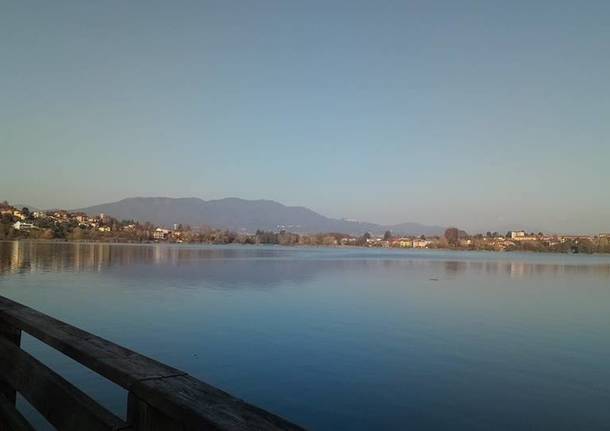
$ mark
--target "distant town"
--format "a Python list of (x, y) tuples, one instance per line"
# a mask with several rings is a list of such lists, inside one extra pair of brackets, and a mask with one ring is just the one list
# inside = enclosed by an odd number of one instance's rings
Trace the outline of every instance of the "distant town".
[(310, 234), (288, 232), (280, 226), (276, 231), (236, 232), (204, 226), (192, 226), (176, 224), (170, 228), (136, 220), (120, 220), (104, 214), (92, 216), (82, 212), (74, 212), (58, 209), (44, 211), (12, 206), (5, 201), (0, 203), (0, 240), (31, 239), (40, 240), (130, 242), (206, 243), (211, 244), (262, 244), (399, 248), (505, 251), (523, 251), (577, 253), (610, 253), (610, 233), (602, 233), (595, 235), (569, 235), (537, 233), (516, 230), (503, 233), (493, 232), (470, 234), (455, 227), (447, 228), (443, 235), (432, 236), (416, 235), (399, 235), (387, 230), (381, 237), (368, 233), (358, 236), (333, 232)]

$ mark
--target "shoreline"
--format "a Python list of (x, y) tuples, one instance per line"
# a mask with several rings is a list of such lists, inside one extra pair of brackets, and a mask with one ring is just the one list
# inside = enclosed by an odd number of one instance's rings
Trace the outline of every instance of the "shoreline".
[(67, 239), (18, 238), (14, 239), (0, 239), (0, 243), (5, 243), (22, 242), (26, 243), (63, 244), (81, 244), (136, 245), (198, 246), (221, 247), (272, 247), (314, 249), (344, 249), (348, 250), (352, 249), (373, 250), (390, 250), (398, 252), (416, 251), (421, 252), (472, 252), (490, 254), (522, 254), (572, 256), (610, 256), (610, 253), (596, 252), (589, 253), (548, 250), (527, 250), (523, 249), (503, 250), (499, 250), (459, 248), (450, 248), (436, 247), (432, 248), (412, 247), (369, 247), (353, 245), (327, 245), (321, 244), (317, 245), (305, 244), (284, 244), (262, 243), (226, 243), (159, 241), (121, 241), (93, 240), (89, 239), (77, 240)]

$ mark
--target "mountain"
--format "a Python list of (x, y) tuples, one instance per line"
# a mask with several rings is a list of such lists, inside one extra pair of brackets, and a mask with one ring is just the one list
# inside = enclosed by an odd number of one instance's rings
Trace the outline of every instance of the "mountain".
[(286, 206), (272, 200), (247, 200), (236, 198), (229, 198), (207, 201), (197, 198), (138, 197), (74, 210), (84, 212), (90, 215), (104, 214), (120, 219), (133, 219), (143, 222), (148, 221), (156, 225), (167, 226), (178, 224), (197, 226), (205, 225), (217, 228), (223, 228), (239, 231), (253, 232), (258, 229), (271, 230), (283, 229), (298, 233), (335, 232), (354, 234), (362, 234), (366, 232), (381, 234), (388, 229), (397, 234), (435, 235), (443, 232), (444, 228), (437, 226), (429, 226), (416, 223), (408, 223), (392, 226), (385, 226), (371, 223), (329, 218), (319, 214), (307, 208)]

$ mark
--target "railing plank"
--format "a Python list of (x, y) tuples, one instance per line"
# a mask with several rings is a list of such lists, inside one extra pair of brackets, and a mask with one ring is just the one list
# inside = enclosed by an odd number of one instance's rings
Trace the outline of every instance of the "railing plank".
[(219, 389), (198, 380), (191, 376), (186, 375), (167, 378), (146, 380), (139, 382), (132, 387), (131, 393), (140, 400), (144, 400), (150, 408), (153, 408), (167, 417), (176, 418), (185, 430), (198, 430), (203, 429), (233, 431), (262, 430), (302, 430), (304, 429), (264, 410), (242, 401)]
[(94, 335), (6, 298), (0, 296), (0, 321), (20, 329), (35, 337), (117, 384), (127, 389), (135, 382), (144, 379), (167, 377), (185, 373)]
[(219, 430), (234, 431), (257, 430), (300, 430), (304, 429), (273, 414), (242, 401), (221, 390), (200, 381), (183, 372), (60, 321), (23, 305), (0, 296), (0, 325), (8, 325), (24, 331), (44, 342), (129, 391), (128, 422), (139, 430)]
[(0, 431), (35, 431), (33, 427), (29, 423), (16, 408), (14, 402), (6, 398), (4, 395), (0, 394)]
[(79, 431), (83, 430), (102, 431), (126, 429), (128, 425), (119, 418), (102, 407), (91, 398), (26, 352), (5, 340), (0, 339), (0, 368), (6, 380), (18, 391), (53, 425), (59, 430), (70, 430)]

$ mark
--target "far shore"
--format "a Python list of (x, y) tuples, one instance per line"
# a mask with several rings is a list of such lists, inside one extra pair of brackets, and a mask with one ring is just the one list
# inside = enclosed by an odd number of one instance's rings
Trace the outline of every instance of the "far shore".
[(80, 240), (72, 239), (44, 239), (17, 238), (15, 239), (0, 239), (2, 243), (13, 242), (59, 244), (77, 244), (136, 245), (198, 246), (225, 247), (267, 247), (290, 248), (318, 248), (335, 249), (390, 250), (398, 252), (410, 252), (414, 251), (421, 252), (475, 252), (485, 254), (538, 254), (559, 255), (610, 256), (610, 253), (604, 252), (582, 253), (575, 253), (567, 251), (533, 250), (520, 249), (516, 250), (497, 250), (468, 248), (446, 247), (379, 247), (352, 245), (301, 244), (246, 243), (228, 243), (194, 242), (160, 241), (133, 241), (98, 239), (100, 240), (84, 239)]

